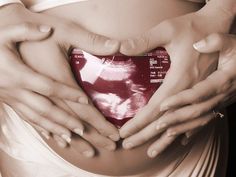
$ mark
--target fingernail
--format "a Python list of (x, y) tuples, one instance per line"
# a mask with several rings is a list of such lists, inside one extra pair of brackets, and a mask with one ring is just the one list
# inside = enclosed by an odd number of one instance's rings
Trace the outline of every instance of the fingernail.
[(83, 155), (87, 157), (93, 157), (94, 153), (93, 151), (85, 151), (81, 153), (83, 154)]
[(49, 133), (45, 132), (42, 131), (41, 133), (47, 140), (50, 139)]
[(79, 103), (84, 104), (88, 104), (88, 99), (84, 97), (80, 97), (78, 101)]
[(177, 133), (174, 131), (167, 131), (167, 135), (168, 137), (175, 136)]
[(105, 43), (105, 47), (112, 48), (113, 48), (118, 45), (119, 42), (116, 40), (107, 40)]
[(57, 143), (59, 147), (64, 148), (67, 146), (66, 142), (63, 142), (59, 140), (58, 139)]
[(152, 152), (148, 155), (152, 158), (153, 158), (157, 156), (157, 152), (158, 151), (155, 150), (151, 151)]
[(158, 123), (156, 126), (156, 130), (160, 130), (167, 127), (167, 123), (161, 122), (163, 123)]
[(80, 136), (83, 136), (84, 131), (82, 129), (78, 128), (74, 129), (73, 131)]
[(125, 143), (124, 143), (123, 147), (126, 149), (130, 149), (134, 147), (133, 143), (129, 142)]
[(184, 134), (186, 135), (185, 136), (188, 138), (190, 138), (192, 134), (192, 132), (188, 132)]
[(117, 134), (112, 134), (114, 135), (110, 135), (109, 138), (114, 141), (118, 141), (120, 138), (121, 137)]
[(197, 50), (204, 48), (206, 45), (206, 41), (204, 40), (202, 40), (198, 42), (194, 44), (193, 43), (193, 47)]
[(60, 136), (66, 141), (66, 142), (70, 144), (71, 143), (71, 139), (68, 135), (64, 134)]
[(110, 151), (115, 150), (115, 146), (111, 144), (109, 145), (104, 146), (104, 148)]
[(189, 139), (185, 137), (185, 138), (182, 139), (181, 142), (182, 145), (185, 146), (189, 143)]
[(40, 27), (39, 25), (39, 31), (43, 33), (47, 33), (51, 31), (51, 27), (45, 25), (41, 25)]

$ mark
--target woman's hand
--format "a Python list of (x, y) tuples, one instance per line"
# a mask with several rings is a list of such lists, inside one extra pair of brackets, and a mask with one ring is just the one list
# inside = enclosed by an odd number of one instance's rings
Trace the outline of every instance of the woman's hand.
[[(35, 83), (39, 84), (34, 87), (38, 90), (41, 83), (47, 87), (42, 94), (34, 94), (37, 92), (32, 92), (29, 90), (19, 90), (15, 89), (11, 91), (7, 89), (2, 90), (3, 95), (7, 95), (6, 93), (12, 97), (17, 98), (17, 102), (9, 104), (24, 118), (27, 119), (29, 123), (33, 124), (46, 138), (50, 138), (49, 133), (53, 133), (53, 136), (62, 147), (66, 146), (66, 142), (70, 143), (71, 139), (71, 131), (88, 139), (110, 150), (115, 149), (115, 143), (109, 139), (111, 139), (115, 141), (119, 139), (119, 135), (117, 129), (111, 124), (92, 106), (88, 103), (86, 95), (82, 92), (75, 82), (72, 75), (67, 59), (67, 51), (71, 46), (78, 47), (95, 54), (108, 54), (115, 53), (119, 47), (119, 43), (101, 36), (91, 33), (85, 30), (78, 25), (45, 15), (39, 14), (34, 14), (26, 10), (21, 5), (15, 5), (12, 7), (5, 7), (4, 12), (0, 15), (8, 17), (8, 20), (3, 20), (2, 27), (5, 22), (5, 25), (18, 23), (23, 21), (29, 23), (33, 21), (37, 21), (45, 24), (49, 24), (55, 28), (50, 38), (50, 40), (32, 43), (21, 43), (20, 48), (22, 58), (19, 61), (23, 60), (25, 69), (31, 67), (35, 73), (41, 74), (42, 76), (53, 79), (53, 83), (60, 82), (61, 86), (55, 85), (56, 90), (53, 90), (47, 82), (43, 82), (38, 79), (32, 80), (30, 76), (26, 74), (23, 76), (18, 74), (18, 82), (22, 85), (20, 78), (26, 78), (26, 81), (30, 84)], [(64, 96), (66, 92), (70, 95), (74, 94), (73, 90), (68, 91), (67, 87), (70, 87), (80, 93), (80, 99), (69, 99)], [(88, 154), (86, 150), (85, 155), (91, 156), (95, 153), (90, 145), (81, 141), (81, 153), (85, 149), (91, 149)], [(83, 126), (82, 121), (75, 112), (80, 114), (80, 118), (86, 119), (85, 121), (93, 125), (96, 129), (94, 130), (86, 125), (85, 130), (88, 133), (83, 133), (85, 122)], [(41, 44), (47, 46), (43, 51), (39, 50), (34, 52), (33, 55), (30, 47), (35, 48), (41, 46)], [(11, 68), (13, 73), (13, 66), (10, 62), (7, 68)], [(56, 92), (60, 94), (57, 98), (54, 92)], [(69, 105), (75, 109), (73, 112)], [(15, 18), (15, 13), (19, 14)], [(99, 138), (95, 138), (97, 133)], [(63, 92), (59, 93), (58, 90)], [(78, 104), (80, 102), (84, 104)]]
[[(215, 17), (212, 12), (212, 8), (209, 15), (204, 6), (204, 8), (197, 12), (189, 14), (165, 21), (141, 35), (133, 39), (128, 40), (121, 43), (121, 52), (128, 55), (133, 55), (143, 53), (160, 46), (165, 47), (170, 56), (171, 62), (171, 66), (162, 85), (152, 97), (147, 105), (137, 113), (137, 115), (123, 126), (120, 130), (120, 134), (122, 138), (126, 138), (123, 143), (124, 148), (132, 148), (144, 143), (162, 132), (167, 128), (166, 124), (159, 121), (158, 118), (162, 115), (166, 116), (168, 113), (160, 110), (160, 105), (164, 99), (183, 90), (191, 87), (200, 81), (204, 79), (216, 69), (217, 65), (217, 53), (207, 54), (200, 54), (192, 47), (194, 43), (209, 34), (215, 31), (225, 32), (229, 30), (232, 19), (232, 17), (222, 12), (221, 17), (224, 21), (224, 25), (222, 25), (222, 21), (218, 21), (214, 20)], [(160, 143), (170, 144), (175, 138), (175, 136), (168, 136), (171, 134), (163, 133), (160, 139), (159, 139), (150, 146), (148, 150), (148, 155), (152, 158), (166, 148), (160, 148)], [(198, 112), (192, 112), (193, 116), (197, 118)], [(213, 10), (220, 14), (220, 9), (215, 8)]]
[[(24, 109), (24, 103), (30, 104), (37, 107), (39, 103), (44, 103), (48, 106), (48, 101), (43, 97), (55, 97), (72, 101), (79, 102), (87, 99), (86, 95), (82, 92), (77, 89), (51, 79), (43, 75), (39, 74), (25, 65), (22, 60), (21, 57), (17, 51), (17, 46), (18, 42), (27, 41), (38, 41), (42, 40), (46, 38), (50, 35), (51, 28), (47, 26), (42, 26), (33, 24), (25, 23), (26, 24), (12, 25), (0, 28), (0, 58), (1, 62), (0, 69), (0, 97), (1, 101), (21, 110)], [(33, 122), (38, 125), (46, 128), (52, 130), (60, 128), (54, 124), (47, 122), (51, 122), (48, 120), (44, 122), (36, 116), (27, 117), (26, 115), (25, 119)], [(83, 129), (81, 122), (73, 118), (71, 123), (71, 127), (77, 127)], [(60, 113), (59, 115), (66, 113), (50, 105), (50, 108), (54, 108), (56, 112)], [(66, 136), (69, 132), (63, 129), (63, 130), (60, 134)], [(61, 119), (56, 119), (61, 123), (66, 123)], [(39, 106), (38, 110), (43, 114), (44, 109), (43, 111)], [(34, 102), (34, 98), (38, 98), (39, 102)], [(52, 111), (47, 108), (48, 112)]]
[[(158, 120), (160, 121), (164, 121), (168, 128), (169, 127), (177, 123), (181, 123), (182, 124), (190, 120), (199, 120), (199, 122), (192, 125), (195, 127), (188, 126), (182, 127), (184, 126), (173, 127), (168, 129), (169, 132), (174, 132), (177, 134), (187, 132), (206, 123), (212, 115), (207, 118), (203, 118), (206, 113), (211, 112), (215, 109), (221, 109), (232, 103), (236, 101), (236, 39), (235, 35), (212, 34), (207, 37), (194, 45), (196, 50), (202, 53), (207, 53), (220, 52), (220, 55), (217, 70), (214, 72), (204, 80), (198, 83), (191, 88), (183, 91), (163, 101), (161, 105), (161, 110), (165, 111), (174, 109), (178, 109), (174, 113), (170, 113), (167, 117), (163, 117)], [(198, 118), (192, 115), (193, 110), (198, 113)], [(188, 132), (192, 135), (194, 133)], [(203, 119), (200, 121), (201, 117)]]
[[(20, 51), (23, 61), (37, 72), (47, 76), (79, 90), (81, 90), (75, 81), (73, 76), (69, 62), (69, 49), (73, 47), (79, 48), (88, 51), (92, 54), (108, 55), (116, 53), (119, 48), (119, 42), (90, 32), (82, 28), (80, 25), (61, 18), (60, 19), (47, 15), (40, 14), (44, 23), (51, 24), (54, 28), (52, 36), (46, 40), (38, 42), (25, 42), (21, 44)], [(83, 147), (91, 152), (87, 154), (94, 154), (94, 150), (91, 145), (95, 147), (105, 148), (109, 150), (114, 150), (116, 146), (114, 141), (119, 140), (119, 134), (116, 127), (105, 119), (103, 115), (92, 105), (91, 101), (87, 104), (80, 104), (77, 102), (70, 101), (63, 99), (57, 99), (50, 97), (50, 101), (55, 105), (84, 123), (86, 129), (81, 133), (76, 133), (83, 137), (79, 140), (81, 145), (79, 150), (84, 151)], [(61, 139), (57, 136), (56, 140), (62, 145), (66, 146), (66, 142)], [(52, 110), (49, 114), (41, 115), (41, 117), (46, 117), (56, 116)], [(65, 116), (64, 121), (71, 122)], [(74, 142), (72, 138), (71, 146)]]

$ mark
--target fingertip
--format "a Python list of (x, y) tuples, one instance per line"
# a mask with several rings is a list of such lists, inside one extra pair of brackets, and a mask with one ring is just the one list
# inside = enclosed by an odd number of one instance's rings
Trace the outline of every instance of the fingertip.
[(87, 150), (83, 152), (82, 151), (82, 155), (83, 155), (88, 158), (90, 158), (94, 157), (95, 153), (94, 150)]
[(40, 25), (39, 27), (39, 31), (43, 33), (47, 33), (51, 32), (52, 28), (50, 26), (44, 25)]
[(189, 140), (185, 135), (181, 140), (181, 145), (184, 146), (188, 145), (189, 141)]
[(127, 150), (128, 150), (133, 148), (134, 146), (134, 144), (130, 142), (124, 141), (123, 140), (122, 147)]
[(41, 131), (41, 133), (45, 139), (49, 140), (50, 138), (50, 133), (45, 131)]
[(158, 151), (156, 150), (148, 150), (147, 154), (150, 158), (154, 158), (158, 155)]
[(206, 46), (206, 44), (207, 44), (205, 39), (201, 40), (193, 44), (194, 49), (198, 51), (202, 51)]
[(112, 54), (118, 51), (120, 47), (120, 42), (118, 40), (110, 39), (105, 42), (105, 46), (108, 50), (108, 52)]
[(128, 132), (126, 131), (121, 128), (119, 131), (119, 134), (122, 139), (129, 137), (128, 136)]
[(84, 133), (84, 127), (82, 128), (75, 128), (73, 131), (73, 132), (82, 137)]
[(120, 138), (119, 134), (113, 134), (108, 136), (111, 140), (115, 141), (119, 141), (120, 139)]

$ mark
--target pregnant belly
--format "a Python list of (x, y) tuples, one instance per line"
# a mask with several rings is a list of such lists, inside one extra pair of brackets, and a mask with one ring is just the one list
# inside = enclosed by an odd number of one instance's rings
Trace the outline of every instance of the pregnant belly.
[[(97, 1), (88, 1), (55, 8), (42, 12), (68, 19), (77, 23), (89, 30), (96, 33), (121, 40), (141, 33), (146, 30), (161, 22), (162, 20), (180, 15), (197, 10), (200, 6), (198, 4), (176, 0), (150, 0), (148, 3), (142, 0), (125, 0), (121, 1), (113, 0), (101, 0)], [(88, 171), (100, 174), (113, 175), (127, 175), (144, 172), (150, 169), (164, 158), (165, 158), (165, 154), (156, 159), (151, 159), (147, 157), (146, 152), (147, 148), (152, 141), (149, 142), (132, 150), (125, 150), (120, 147), (114, 152), (109, 152), (102, 149), (98, 149), (99, 155), (92, 159), (88, 159), (76, 152), (76, 139), (73, 139), (73, 144), (70, 148), (62, 149), (58, 148), (53, 140), (47, 141), (50, 147), (65, 159), (78, 167)]]

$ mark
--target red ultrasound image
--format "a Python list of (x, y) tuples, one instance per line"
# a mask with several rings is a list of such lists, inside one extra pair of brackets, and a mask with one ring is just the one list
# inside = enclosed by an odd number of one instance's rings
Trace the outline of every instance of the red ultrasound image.
[(120, 54), (116, 54), (112, 56), (95, 56), (79, 49), (74, 49), (71, 54), (71, 64), (72, 70), (77, 81), (80, 86), (90, 98), (99, 111), (106, 117), (106, 119), (115, 125), (119, 128), (135, 115), (139, 109), (144, 107), (148, 102), (151, 97), (160, 86), (170, 66), (170, 59), (167, 51), (163, 48), (158, 48), (146, 54), (138, 56), (127, 56)]

